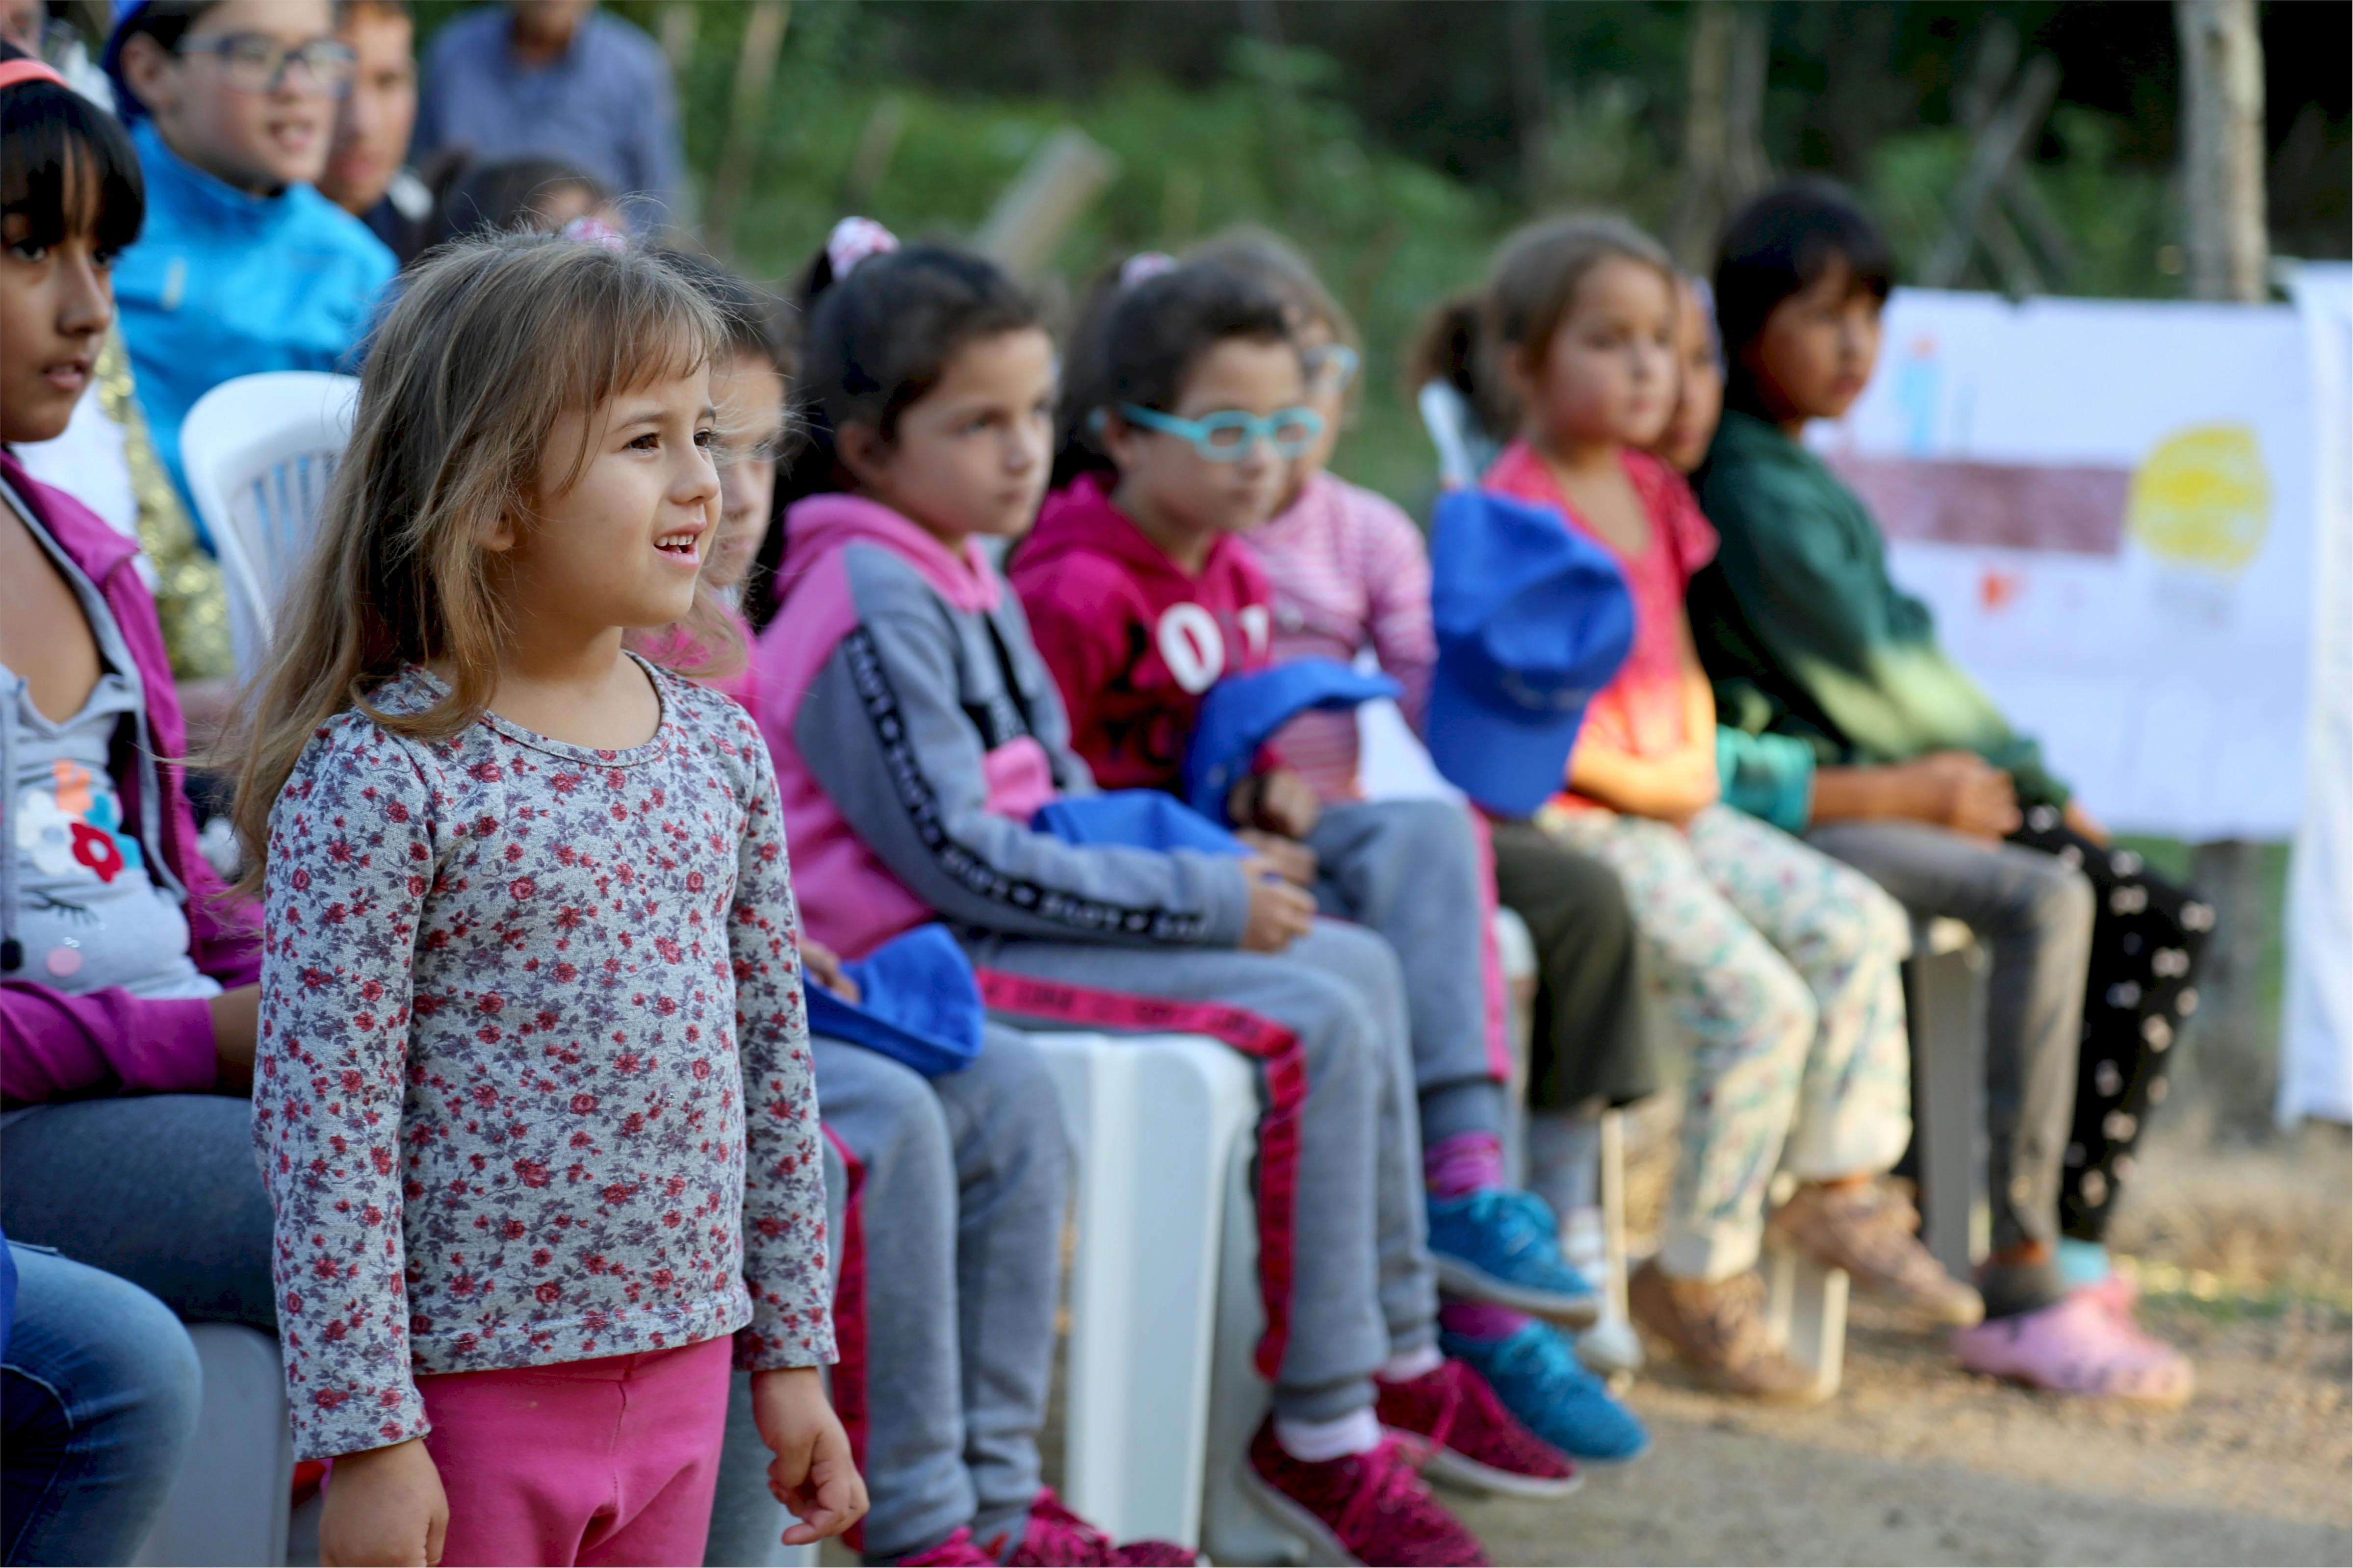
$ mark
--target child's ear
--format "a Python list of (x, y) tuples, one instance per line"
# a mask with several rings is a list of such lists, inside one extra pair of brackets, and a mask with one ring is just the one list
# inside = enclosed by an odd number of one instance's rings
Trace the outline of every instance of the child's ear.
[(1519, 345), (1505, 345), (1496, 356), (1496, 363), (1505, 390), (1514, 405), (1522, 409), (1532, 408), (1535, 401), (1540, 355), (1535, 348)]
[(494, 518), (478, 525), (477, 541), (485, 551), (494, 553), (504, 553), (512, 551), (519, 542), (521, 531), (519, 520), (512, 510), (501, 510)]
[(1103, 408), (1092, 416), (1092, 429), (1099, 447), (1118, 468), (1126, 470), (1141, 458), (1140, 443), (1146, 434), (1111, 408)]
[(875, 426), (859, 422), (845, 423), (836, 434), (835, 447), (836, 458), (863, 488), (875, 489), (886, 476), (891, 454), (890, 447)]
[(150, 114), (167, 113), (174, 108), (173, 89), (176, 84), (173, 58), (148, 34), (139, 33), (124, 41), (120, 62), (126, 82)]

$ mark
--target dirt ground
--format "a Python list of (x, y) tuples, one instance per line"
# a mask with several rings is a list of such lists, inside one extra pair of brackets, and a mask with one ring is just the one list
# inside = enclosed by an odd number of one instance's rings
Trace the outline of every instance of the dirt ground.
[[(2158, 1415), (2056, 1399), (1959, 1373), (1937, 1342), (1906, 1332), (1865, 1303), (1852, 1316), (1841, 1394), (1820, 1409), (1786, 1413), (1735, 1405), (1659, 1369), (1628, 1392), (1657, 1437), (1651, 1455), (1622, 1471), (1594, 1473), (1580, 1494), (1555, 1504), (1486, 1501), (1463, 1505), (1499, 1563), (2353, 1563), (2353, 1155), (2343, 1130), (2318, 1128), (2258, 1149), (2215, 1150), (2189, 1116), (2169, 1136), (2153, 1136), (2119, 1212), (2114, 1243), (2144, 1286), (2144, 1322), (2196, 1357), (2200, 1392), (2185, 1410)], [(1662, 1110), (1638, 1131), (1629, 1192), (1637, 1227), (1662, 1191), (1672, 1111)]]

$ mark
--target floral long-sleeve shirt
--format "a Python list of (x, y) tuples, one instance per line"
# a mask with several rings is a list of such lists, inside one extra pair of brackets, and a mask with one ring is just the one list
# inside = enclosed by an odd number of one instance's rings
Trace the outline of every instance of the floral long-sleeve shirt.
[[(298, 1453), (319, 1458), (381, 1447), (428, 1429), (414, 1376), (541, 1364), (683, 1345), (738, 1331), (738, 1363), (765, 1369), (833, 1360), (817, 1112), (797, 956), (797, 921), (768, 752), (749, 720), (726, 699), (656, 670), (663, 719), (650, 742), (625, 751), (592, 751), (540, 737), (491, 715), (434, 745), (399, 737), (353, 710), (317, 731), (272, 811), (268, 861), (254, 1133), (276, 1214), (274, 1275)], [(374, 694), (379, 712), (422, 711), (442, 688), (414, 668)]]

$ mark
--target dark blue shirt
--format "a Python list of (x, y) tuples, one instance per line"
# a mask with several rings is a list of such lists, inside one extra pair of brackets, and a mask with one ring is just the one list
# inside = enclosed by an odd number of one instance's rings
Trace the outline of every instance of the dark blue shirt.
[(630, 202), (632, 223), (642, 230), (681, 221), (681, 156), (669, 64), (656, 42), (634, 26), (595, 9), (584, 16), (565, 55), (545, 66), (526, 67), (516, 58), (510, 43), (511, 13), (506, 5), (485, 5), (459, 16), (435, 34), (426, 54), (413, 149), (417, 162), (444, 148), (465, 147), (487, 162), (534, 155), (561, 159), (595, 176)]

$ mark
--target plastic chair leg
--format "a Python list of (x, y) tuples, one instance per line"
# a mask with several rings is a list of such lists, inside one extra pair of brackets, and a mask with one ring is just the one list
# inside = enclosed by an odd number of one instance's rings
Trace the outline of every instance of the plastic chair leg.
[(1817, 1392), (1825, 1398), (1837, 1393), (1841, 1378), (1850, 1287), (1849, 1276), (1841, 1269), (1827, 1268), (1792, 1249), (1768, 1245), (1761, 1259), (1767, 1283), (1767, 1329), (1792, 1358), (1814, 1373)]
[(1925, 1243), (1949, 1273), (1965, 1279), (1988, 1247), (1988, 1215), (1983, 1195), (1988, 1155), (1984, 1139), (1985, 954), (1967, 928), (1950, 921), (1915, 922), (1915, 958), (1906, 965), (1907, 1000), (1915, 1032), (1915, 1098)]
[(199, 1439), (135, 1562), (141, 1565), (184, 1565), (187, 1568), (273, 1568), (287, 1562), (292, 1443), (279, 1346), (274, 1338), (248, 1327), (197, 1323), (187, 1330), (198, 1353), (203, 1380)]
[(1077, 1243), (1071, 1275), (1065, 1490), (1071, 1506), (1116, 1536), (1198, 1541), (1209, 1411), (1210, 1359), (1228, 1171), (1237, 1142), (1246, 1145), (1258, 1111), (1255, 1075), (1247, 1060), (1213, 1041), (1176, 1037), (1114, 1039), (1097, 1035), (1038, 1035), (1061, 1094), (1078, 1156)]

